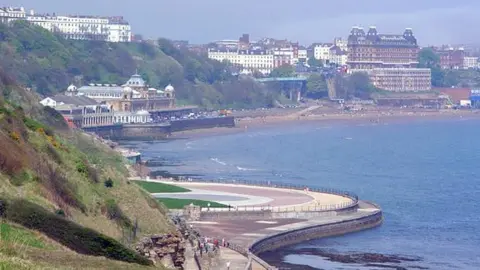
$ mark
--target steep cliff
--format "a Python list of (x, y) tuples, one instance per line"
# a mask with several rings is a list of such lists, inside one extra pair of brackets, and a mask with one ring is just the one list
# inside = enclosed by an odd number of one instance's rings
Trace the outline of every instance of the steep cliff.
[(54, 111), (44, 109), (39, 106), (35, 95), (16, 85), (12, 79), (0, 70), (0, 213), (1, 217), (0, 232), (0, 265), (2, 269), (80, 268), (136, 269), (151, 265), (151, 262), (131, 249), (139, 239), (149, 235), (176, 232), (173, 224), (168, 220), (164, 208), (136, 185), (127, 180), (127, 171), (123, 158), (93, 137), (67, 128), (61, 117)]

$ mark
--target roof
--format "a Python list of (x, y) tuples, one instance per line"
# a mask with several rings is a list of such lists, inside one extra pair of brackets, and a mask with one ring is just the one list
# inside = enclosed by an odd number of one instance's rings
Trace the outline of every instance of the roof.
[(130, 79), (127, 81), (125, 85), (128, 86), (141, 87), (145, 87), (146, 84), (142, 77), (138, 74), (133, 74)]
[(348, 45), (369, 45), (378, 46), (401, 47), (417, 47), (417, 41), (413, 34), (412, 30), (408, 27), (403, 34), (379, 34), (375, 27), (370, 27), (367, 34), (363, 29), (358, 27), (354, 27), (351, 32), (348, 38)]
[(68, 105), (82, 106), (93, 105), (97, 105), (98, 103), (94, 100), (88, 97), (84, 96), (68, 96), (61, 94), (55, 96), (50, 98), (54, 100), (58, 103), (62, 103)]
[(78, 92), (90, 92), (88, 93), (97, 92), (112, 92), (123, 93), (124, 90), (122, 89), (125, 87), (119, 86), (103, 86), (105, 85), (100, 86), (96, 86), (92, 85), (93, 86), (83, 86), (77, 89)]
[(458, 103), (462, 100), (470, 100), (471, 90), (470, 88), (434, 88), (433, 90), (437, 91), (443, 94), (448, 95), (453, 102)]
[(339, 47), (338, 46), (334, 46), (330, 48), (330, 51), (334, 53), (336, 55), (345, 55), (348, 53), (344, 51)]

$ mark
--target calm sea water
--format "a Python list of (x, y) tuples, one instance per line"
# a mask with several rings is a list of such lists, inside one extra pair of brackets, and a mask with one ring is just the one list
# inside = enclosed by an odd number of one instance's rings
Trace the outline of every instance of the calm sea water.
[[(295, 126), (273, 128), (266, 130), (250, 130), (244, 133), (195, 139), (176, 140), (164, 143), (129, 142), (143, 153), (146, 158), (165, 159), (165, 165), (158, 169), (180, 174), (185, 173), (195, 174), (208, 179), (240, 179), (277, 181), (342, 189), (355, 192), (363, 199), (374, 201), (382, 206), (385, 216), (385, 223), (379, 228), (349, 235), (312, 241), (296, 247), (319, 247), (340, 252), (370, 252), (422, 257), (423, 262), (414, 264), (436, 269), (480, 269), (480, 120), (448, 120), (372, 125), (345, 124), (329, 125), (312, 123)], [(327, 263), (318, 257), (291, 254), (285, 258), (288, 262), (308, 265), (324, 269), (353, 269), (336, 263)]]

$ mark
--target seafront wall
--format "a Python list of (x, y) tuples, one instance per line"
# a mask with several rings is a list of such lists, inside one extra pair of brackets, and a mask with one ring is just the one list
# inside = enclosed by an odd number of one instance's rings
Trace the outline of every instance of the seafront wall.
[(91, 132), (95, 133), (101, 137), (113, 140), (155, 140), (167, 138), (171, 133), (197, 129), (203, 129), (219, 127), (235, 127), (235, 121), (234, 117), (218, 117), (214, 118), (190, 119), (171, 121), (170, 123), (146, 124), (126, 124), (107, 126), (94, 127), (84, 128), (83, 130), (87, 132)]
[(189, 130), (199, 129), (203, 129), (219, 127), (235, 127), (235, 118), (232, 116), (228, 116), (226, 117), (207, 118), (195, 119), (189, 119), (172, 121), (170, 125), (170, 132), (177, 132)]
[(332, 189), (308, 188), (304, 186), (270, 182), (266, 181), (210, 180), (203, 181), (195, 179), (195, 182), (255, 186), (273, 188), (290, 189), (338, 195), (352, 200), (346, 203), (318, 206), (313, 206), (273, 207), (254, 206), (229, 210), (223, 209), (202, 209), (198, 206), (193, 213), (189, 207), (190, 212), (185, 216), (191, 220), (236, 220), (241, 219), (262, 220), (288, 218), (308, 219), (325, 216), (333, 216), (332, 221), (296, 228), (267, 236), (257, 240), (249, 246), (233, 245), (230, 248), (249, 258), (246, 270), (266, 270), (277, 269), (261, 259), (261, 253), (315, 239), (345, 234), (373, 228), (380, 225), (383, 221), (383, 215), (379, 206), (373, 203), (359, 200), (356, 194)]
[[(261, 253), (296, 244), (309, 240), (340, 235), (373, 228), (380, 225), (383, 221), (383, 216), (382, 212), (379, 208), (378, 211), (374, 211), (370, 214), (358, 218), (337, 222), (310, 226), (296, 229), (268, 236), (258, 240), (250, 246), (248, 253), (249, 263), (246, 269), (249, 270), (264, 270), (277, 269), (260, 258)], [(371, 203), (372, 207), (378, 207)]]
[[(200, 208), (195, 210), (189, 209), (185, 215), (187, 219), (192, 221), (197, 220), (210, 221), (244, 219), (242, 220), (269, 219), (307, 219), (325, 216), (333, 216), (355, 212), (358, 207), (358, 196), (352, 193), (333, 189), (317, 188), (308, 188), (308, 192), (330, 194), (344, 197), (350, 199), (349, 202), (326, 205), (303, 205), (287, 207), (283, 206), (278, 207), (260, 206), (248, 206), (229, 209), (221, 208)], [(280, 183), (273, 183), (269, 181), (214, 180), (194, 180), (195, 182), (221, 184), (252, 186), (269, 188), (288, 189), (300, 191), (304, 192), (307, 188), (301, 185), (286, 184)], [(191, 180), (178, 180), (189, 182)]]

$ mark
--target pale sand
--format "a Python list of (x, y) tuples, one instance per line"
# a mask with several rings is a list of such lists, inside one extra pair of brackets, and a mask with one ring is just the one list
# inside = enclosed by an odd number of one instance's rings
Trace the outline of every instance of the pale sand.
[(267, 128), (303, 124), (316, 124), (320, 125), (341, 123), (349, 125), (368, 124), (391, 124), (404, 122), (419, 121), (454, 120), (480, 119), (480, 112), (472, 110), (449, 110), (415, 109), (383, 108), (372, 108), (366, 111), (346, 112), (341, 110), (328, 108), (318, 108), (318, 106), (314, 106), (298, 111), (286, 110), (285, 114), (282, 114), (277, 111), (273, 112), (265, 111), (256, 112), (252, 110), (250, 118), (247, 113), (243, 113), (241, 118), (237, 118), (236, 128), (217, 128), (193, 130), (173, 133), (171, 138), (194, 138), (238, 133)]

